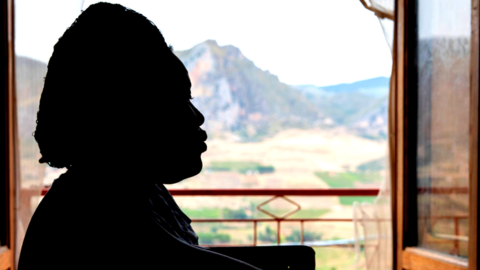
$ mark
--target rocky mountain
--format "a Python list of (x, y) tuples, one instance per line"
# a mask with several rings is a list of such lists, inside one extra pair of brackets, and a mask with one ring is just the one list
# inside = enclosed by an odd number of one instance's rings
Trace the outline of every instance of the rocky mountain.
[(388, 95), (383, 98), (378, 100), (378, 102), (361, 115), (356, 120), (350, 127), (352, 131), (361, 136), (373, 139), (387, 139), (388, 129)]
[(226, 46), (220, 46), (213, 40), (208, 40), (188, 50), (175, 52), (188, 70), (192, 84), (193, 103), (205, 116), (207, 120), (204, 127), (211, 136), (218, 136), (225, 133), (233, 133), (242, 141), (260, 140), (275, 133), (280, 130), (288, 128), (302, 128), (346, 126), (352, 131), (362, 136), (373, 138), (385, 138), (386, 131), (387, 103), (389, 84), (389, 78), (381, 77), (348, 84), (320, 87), (311, 85), (291, 86), (280, 82), (278, 77), (255, 66), (253, 62), (245, 57), (238, 48), (230, 45)]
[(346, 126), (353, 132), (365, 137), (380, 139), (386, 138), (387, 130), (389, 78), (385, 77), (379, 77), (346, 84), (319, 87), (311, 85), (300, 85), (295, 87), (318, 108), (326, 118), (326, 122), (330, 123), (331, 126)]
[(296, 87), (304, 91), (307, 89), (314, 92), (320, 92), (326, 95), (335, 93), (348, 92), (359, 92), (365, 94), (379, 97), (384, 96), (388, 94), (389, 88), (389, 78), (385, 77), (376, 77), (378, 78), (373, 78), (355, 82), (347, 84), (347, 83), (335, 85), (318, 87), (311, 85), (300, 85)]
[(257, 140), (286, 128), (305, 128), (321, 125), (320, 114), (318, 108), (292, 86), (280, 82), (278, 77), (255, 66), (253, 62), (245, 57), (238, 48), (231, 46), (220, 46), (213, 40), (208, 40), (188, 50), (175, 52), (188, 70), (192, 84), (192, 95), (195, 99), (191, 102), (202, 112), (207, 120), (204, 127), (211, 136), (218, 136), (226, 132), (235, 134), (242, 140), (250, 141)]
[[(220, 46), (213, 40), (207, 40), (188, 50), (175, 52), (188, 70), (192, 84), (192, 103), (204, 114), (206, 121), (203, 127), (211, 138), (229, 135), (240, 141), (258, 141), (279, 131), (290, 128), (328, 128), (344, 126), (361, 136), (379, 139), (386, 138), (389, 78), (383, 77), (360, 81), (354, 83), (320, 87), (311, 85), (292, 86), (279, 81), (278, 77), (255, 66), (253, 62), (245, 57), (238, 48), (231, 46)], [(46, 70), (46, 64), (26, 57), (18, 56), (16, 62), (19, 129), (19, 135), (27, 140), (30, 147), (37, 147), (31, 135), (35, 127), (36, 112)]]

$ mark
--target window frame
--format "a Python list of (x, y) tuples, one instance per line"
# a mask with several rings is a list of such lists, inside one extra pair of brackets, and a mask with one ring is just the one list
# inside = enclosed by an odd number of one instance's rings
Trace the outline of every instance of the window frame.
[(0, 270), (9, 269), (16, 269), (15, 262), (16, 249), (15, 206), (16, 190), (15, 186), (16, 164), (16, 130), (15, 126), (16, 122), (14, 80), (14, 10), (14, 5), (13, 0), (7, 0), (3, 2), (3, 38), (4, 56), (3, 60), (4, 72), (4, 92), (2, 96), (2, 102), (4, 105), (4, 116), (3, 120), (4, 134), (4, 140), (3, 149), (5, 161), (4, 166), (5, 173), (1, 184), (0, 191), (2, 199), (0, 203), (1, 210), (0, 211), (1, 233), (1, 240), (5, 242), (0, 247)]
[(392, 207), (393, 227), (394, 269), (477, 269), (478, 245), (478, 170), (479, 162), (478, 157), (479, 115), (479, 0), (472, 0), (472, 9), (470, 65), (470, 119), (469, 216), (469, 253), (468, 260), (416, 247), (418, 242), (417, 235), (417, 190), (416, 183), (406, 179), (416, 179), (417, 107), (417, 85), (416, 46), (417, 42), (416, 27), (417, 13), (416, 6), (417, 0), (395, 0), (395, 24), (394, 65), (396, 72), (395, 81), (394, 104), (392, 110), (394, 114), (393, 120), (395, 129), (393, 141), (395, 150), (392, 156), (395, 165), (392, 180)]
[[(478, 200), (479, 132), (479, 78), (479, 33), (480, 18), (479, 11), (479, 0), (472, 0), (472, 14), (470, 86), (471, 101), (470, 112), (470, 137), (469, 238), (469, 254), (468, 261), (463, 259), (418, 248), (414, 246), (416, 242), (416, 222), (412, 222), (412, 217), (416, 221), (416, 187), (408, 186), (406, 179), (415, 175), (416, 171), (412, 166), (412, 154), (415, 150), (411, 145), (416, 145), (416, 110), (410, 110), (416, 103), (416, 91), (406, 91), (416, 88), (415, 43), (415, 35), (410, 34), (415, 30), (416, 22), (415, 0), (395, 0), (395, 34), (394, 51), (395, 82), (394, 102), (392, 107), (394, 132), (393, 137), (394, 150), (392, 157), (394, 162), (392, 184), (392, 199), (394, 264), (396, 269), (477, 269), (478, 263)], [(16, 195), (15, 182), (15, 148), (16, 144), (15, 140), (14, 65), (14, 9), (13, 0), (5, 0), (3, 5), (4, 23), (3, 31), (4, 45), (4, 93), (1, 98), (4, 105), (4, 142), (5, 172), (0, 192), (5, 195), (1, 203), (2, 231), (6, 239), (6, 245), (0, 247), (0, 270), (7, 269), (15, 269), (15, 217), (14, 208)]]

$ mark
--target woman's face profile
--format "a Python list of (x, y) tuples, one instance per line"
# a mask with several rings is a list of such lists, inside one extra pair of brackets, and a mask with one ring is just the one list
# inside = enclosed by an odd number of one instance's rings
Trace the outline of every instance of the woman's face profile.
[[(162, 122), (166, 124), (162, 129), (165, 133), (162, 137), (160, 152), (161, 168), (167, 172), (160, 174), (160, 182), (167, 184), (171, 184), (179, 182), (185, 179), (196, 175), (201, 172), (203, 166), (201, 158), (201, 154), (207, 150), (207, 146), (205, 142), (207, 138), (206, 132), (199, 127), (204, 123), (205, 119), (201, 112), (192, 104), (189, 98), (182, 99), (167, 105), (168, 109), (167, 115), (162, 115), (161, 118), (167, 118), (167, 120)], [(176, 89), (174, 90), (188, 91), (188, 97), (190, 96), (190, 90), (191, 84), (188, 76), (188, 72), (179, 59), (175, 57), (182, 67), (175, 76), (179, 87), (184, 89)]]

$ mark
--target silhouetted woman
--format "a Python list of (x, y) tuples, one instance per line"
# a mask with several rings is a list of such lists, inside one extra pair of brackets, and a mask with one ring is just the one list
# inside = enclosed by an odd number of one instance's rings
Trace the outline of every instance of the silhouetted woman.
[(100, 3), (91, 6), (82, 13), (58, 41), (48, 64), (48, 70), (37, 116), (37, 126), (34, 134), (42, 155), (41, 162), (57, 168), (68, 168), (67, 172), (56, 180), (34, 213), (25, 237), (19, 261), (19, 270), (36, 269), (255, 269), (250, 264), (198, 247), (198, 238), (190, 225), (190, 219), (183, 214), (163, 184), (175, 183), (199, 173), (202, 168), (201, 153), (205, 151), (207, 135), (200, 127), (204, 121), (203, 115), (191, 104), (190, 83), (187, 70), (174, 54), (155, 25), (139, 13), (119, 5)]

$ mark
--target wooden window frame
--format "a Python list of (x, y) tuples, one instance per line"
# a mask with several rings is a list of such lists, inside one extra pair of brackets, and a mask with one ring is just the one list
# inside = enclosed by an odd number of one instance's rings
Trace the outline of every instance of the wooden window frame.
[(0, 246), (0, 270), (10, 269), (12, 270), (16, 269), (15, 262), (16, 239), (15, 206), (16, 191), (15, 187), (16, 163), (16, 124), (15, 98), (14, 83), (15, 81), (14, 72), (14, 5), (13, 0), (5, 0), (3, 3), (3, 19), (4, 23), (3, 32), (4, 59), (3, 57), (4, 73), (4, 93), (2, 96), (2, 102), (4, 105), (4, 116), (3, 120), (4, 132), (4, 140), (3, 149), (5, 161), (4, 166), (5, 172), (0, 189), (2, 201), (0, 203), (0, 208), (1, 236), (2, 246)]
[[(394, 46), (395, 88), (393, 108), (394, 141), (394, 162), (392, 184), (392, 214), (394, 219), (393, 228), (394, 268), (399, 270), (404, 269), (430, 269), (434, 270), (445, 269), (463, 269), (476, 270), (478, 266), (478, 202), (478, 171), (479, 161), (478, 156), (479, 146), (478, 142), (479, 132), (479, 32), (480, 19), (479, 12), (479, 0), (472, 0), (472, 20), (470, 85), (471, 91), (470, 134), (469, 229), (469, 255), (467, 260), (414, 247), (416, 240), (416, 219), (411, 223), (412, 217), (416, 217), (416, 209), (409, 210), (416, 200), (416, 189), (411, 193), (412, 187), (406, 185), (406, 178), (414, 176), (417, 170), (408, 164), (414, 148), (410, 147), (416, 139), (412, 137), (412, 130), (416, 131), (415, 127), (416, 121), (416, 110), (408, 110), (416, 105), (416, 92), (412, 93), (407, 91), (411, 85), (416, 83), (414, 58), (416, 55), (412, 45), (416, 36), (411, 34), (415, 30), (416, 22), (415, 0), (397, 0), (395, 4), (395, 34), (396, 40)], [(3, 31), (4, 45), (4, 92), (2, 96), (4, 107), (4, 141), (5, 173), (0, 192), (5, 195), (0, 207), (1, 223), (6, 245), (0, 247), (0, 270), (9, 269), (15, 269), (15, 204), (16, 192), (15, 188), (16, 158), (15, 107), (14, 76), (14, 6), (13, 0), (5, 0), (3, 5), (4, 23)], [(412, 89), (417, 89), (415, 84)]]
[(407, 185), (406, 179), (416, 178), (416, 159), (415, 155), (416, 147), (417, 96), (416, 59), (416, 27), (417, 13), (415, 0), (397, 0), (395, 4), (395, 24), (394, 65), (396, 72), (393, 110), (394, 114), (393, 123), (395, 129), (394, 136), (394, 161), (392, 185), (392, 206), (393, 228), (394, 268), (398, 270), (405, 269), (458, 270), (463, 269), (476, 270), (478, 266), (478, 194), (478, 169), (479, 163), (478, 156), (479, 146), (478, 142), (479, 132), (479, 32), (479, 0), (472, 0), (472, 20), (470, 64), (470, 157), (469, 190), (469, 251), (468, 260), (416, 247), (418, 241), (417, 234), (416, 186)]

